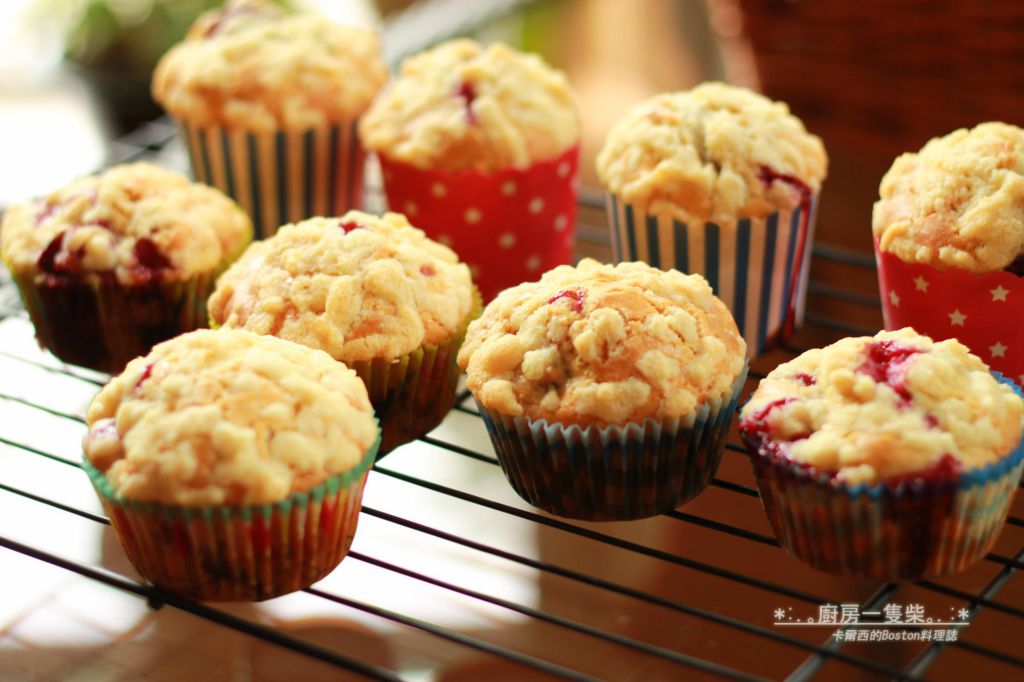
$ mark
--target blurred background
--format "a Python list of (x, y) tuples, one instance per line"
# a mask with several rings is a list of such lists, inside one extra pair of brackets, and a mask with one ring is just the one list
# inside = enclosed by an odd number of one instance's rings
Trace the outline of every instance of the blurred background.
[[(991, 119), (1024, 125), (1024, 3), (1013, 0), (859, 0), (286, 0), (292, 6), (317, 8), (340, 21), (380, 28), (392, 69), (404, 56), (456, 35), (501, 41), (540, 54), (567, 72), (578, 94), (584, 127), (582, 170), (584, 192), (600, 196), (592, 163), (608, 129), (631, 105), (655, 93), (722, 78), (787, 102), (829, 149), (830, 167), (820, 206), (816, 241), (827, 248), (871, 254), (870, 217), (879, 181), (896, 154), (917, 149), (929, 138)], [(119, 139), (162, 115), (148, 95), (148, 77), (159, 56), (180, 38), (196, 14), (220, 3), (215, 0), (0, 0), (0, 206), (44, 193), (119, 156)], [(20, 555), (0, 550), (0, 680), (210, 680), (338, 679), (336, 670), (172, 609), (149, 610), (143, 601)], [(458, 584), (481, 584), (490, 592), (670, 648), (742, 663), (756, 651), (758, 670), (769, 677), (788, 673), (807, 656), (799, 649), (770, 657), (757, 638), (687, 620), (682, 615), (478, 555), (370, 518), (363, 523), (356, 547), (379, 556), (393, 552), (396, 564), (416, 552), (418, 569), (432, 569)], [(485, 537), (507, 549), (766, 626), (774, 607), (811, 606), (622, 552), (506, 515), (484, 512), (431, 494), (413, 495), (390, 479), (376, 477), (366, 501), (403, 518), (422, 519), (427, 510), (449, 530), (465, 537)], [(523, 679), (523, 669), (483, 656), (467, 659), (456, 646), (408, 630), (385, 632), (368, 618), (303, 594), (262, 605), (230, 606), (229, 612), (401, 671), (411, 679)], [(590, 650), (518, 615), (474, 606), (395, 580), (374, 582), (376, 573), (349, 559), (330, 579), (338, 592), (356, 584), (358, 597), (509, 646), (555, 657), (578, 645), (579, 662), (617, 678), (678, 680), (678, 666), (640, 666), (613, 647)], [(813, 573), (771, 546), (660, 519), (640, 524), (602, 524), (602, 532), (679, 555), (711, 557), (717, 566), (779, 580), (810, 593), (862, 602), (878, 586)], [(495, 471), (478, 462), (433, 468), (440, 456), (424, 444), (422, 460), (405, 450), (390, 456), (387, 465), (521, 506)], [(51, 523), (27, 506), (41, 538), (61, 537), (84, 560), (132, 575), (113, 539), (95, 524), (56, 516)], [(4, 480), (46, 481), (50, 495), (87, 509), (97, 505), (76, 472), (23, 454), (0, 459)], [(864, 304), (830, 312), (875, 329), (879, 325), (875, 273), (867, 267), (814, 268), (813, 279), (862, 292)], [(712, 489), (686, 510), (770, 534), (757, 500)], [(971, 628), (985, 645), (1013, 652), (1019, 607), (1010, 606)], [(487, 440), (479, 421), (457, 413), (435, 436), (486, 452)], [(947, 589), (976, 593), (991, 577), (983, 568), (949, 581)], [(79, 432), (26, 435), (73, 456)], [(972, 671), (972, 659), (945, 658), (934, 679), (957, 679)], [(723, 468), (723, 478), (750, 484), (749, 466), (734, 454)], [(902, 665), (912, 650), (896, 646), (872, 649), (874, 657)], [(944, 610), (948, 604), (911, 585), (900, 594)], [(1019, 549), (1024, 528), (1007, 528), (1000, 551)], [(823, 679), (878, 679), (845, 667), (831, 676), (827, 665)], [(80, 387), (60, 399), (78, 410), (92, 395)], [(166, 150), (169, 165), (185, 169), (184, 153), (172, 142)], [(1024, 584), (1016, 580), (1007, 599), (1024, 604)], [(812, 295), (808, 308), (840, 305)], [(17, 519), (17, 505), (0, 512)]]

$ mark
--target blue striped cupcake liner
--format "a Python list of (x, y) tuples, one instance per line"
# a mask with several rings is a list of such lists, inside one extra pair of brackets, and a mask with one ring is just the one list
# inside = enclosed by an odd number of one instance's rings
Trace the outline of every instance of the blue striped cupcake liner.
[(697, 496), (708, 486), (717, 471), (747, 372), (746, 364), (735, 380), (727, 397), (703, 403), (688, 417), (619, 425), (583, 427), (505, 415), (492, 411), (477, 402), (502, 469), (516, 493), (532, 505), (559, 516), (590, 521), (606, 521), (640, 519), (664, 513)]
[(283, 131), (260, 133), (180, 123), (181, 133), (187, 149), (194, 176), (199, 181), (218, 188), (236, 200), (252, 218), (258, 239), (269, 237), (282, 225), (315, 216), (341, 215), (350, 209), (361, 209), (365, 153), (356, 134), (357, 120), (342, 124), (293, 132)]
[[(981, 559), (993, 546), (1005, 522), (1024, 467), (1024, 441), (1000, 460), (945, 481), (914, 479), (896, 484), (845, 484), (820, 471), (810, 469), (767, 449), (764, 441), (741, 434), (748, 447), (764, 508), (780, 543), (795, 556), (817, 569), (831, 573), (890, 581), (913, 580), (926, 576), (938, 577), (962, 571)], [(1021, 388), (995, 371), (995, 378), (1022, 396)]]
[(749, 357), (755, 357), (790, 335), (804, 319), (811, 248), (819, 196), (812, 196), (807, 207), (800, 205), (792, 211), (779, 211), (762, 218), (739, 218), (734, 226), (711, 223), (689, 225), (664, 214), (648, 214), (642, 206), (624, 202), (609, 193), (607, 208), (610, 219), (613, 257), (615, 261), (642, 261), (662, 269), (701, 274), (732, 312), (740, 332), (746, 340)]

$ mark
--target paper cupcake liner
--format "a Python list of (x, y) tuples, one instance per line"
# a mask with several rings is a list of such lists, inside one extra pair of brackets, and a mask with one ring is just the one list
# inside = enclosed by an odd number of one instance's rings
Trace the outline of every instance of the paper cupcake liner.
[(667, 215), (647, 214), (643, 207), (621, 201), (617, 196), (609, 193), (608, 210), (611, 226), (612, 248), (614, 261), (642, 261), (661, 269), (700, 274), (706, 278), (716, 294), (732, 312), (740, 332), (746, 340), (749, 357), (755, 357), (782, 340), (791, 337), (796, 327), (802, 324), (805, 310), (808, 276), (818, 198), (815, 194), (807, 204), (790, 211), (775, 212), (764, 218), (739, 218), (734, 226), (711, 223), (688, 225)]
[(603, 427), (560, 424), (497, 413), (477, 401), (501, 467), (514, 490), (528, 503), (559, 516), (590, 521), (630, 520), (648, 517), (667, 512), (696, 496), (708, 486), (719, 466), (739, 396), (748, 370), (745, 365), (727, 397), (701, 405), (690, 417)]
[(339, 215), (362, 206), (364, 154), (356, 132), (357, 121), (335, 125), (295, 132), (283, 131), (260, 133), (226, 130), (220, 127), (208, 127), (181, 122), (181, 132), (187, 148), (194, 176), (199, 181), (218, 188), (236, 200), (252, 218), (259, 239), (273, 235), (281, 225), (316, 216)]
[(403, 213), (430, 237), (453, 248), (470, 267), (485, 301), (489, 301), (503, 289), (539, 278), (540, 274), (558, 265), (571, 263), (574, 245), (579, 147), (575, 145), (557, 157), (522, 168), (509, 168), (489, 173), (473, 171), (451, 172), (434, 169), (420, 169), (380, 155), (386, 195), (391, 210)]
[(307, 587), (330, 573), (345, 556), (356, 531), (364, 484), (377, 450), (379, 439), (352, 470), (332, 477), (308, 491), (293, 494), (278, 503), (238, 507), (189, 507), (129, 501), (118, 496), (102, 473), (85, 460), (83, 466), (97, 492), (104, 509), (127, 556), (142, 577), (159, 588), (194, 599), (208, 601), (262, 601)]
[[(923, 576), (940, 576), (962, 571), (983, 557), (990, 550), (1004, 524), (1024, 466), (1024, 442), (1000, 461), (943, 482), (920, 480), (896, 484), (848, 485), (766, 450), (762, 441), (745, 436), (763, 504), (779, 542), (798, 558), (816, 568), (831, 573), (890, 581), (918, 579)], [(1013, 383), (995, 371), (995, 378), (1021, 392)]]
[(474, 305), (461, 326), (452, 337), (440, 343), (425, 345), (395, 360), (378, 359), (345, 363), (363, 380), (381, 427), (382, 439), (377, 458), (381, 458), (395, 448), (426, 434), (439, 425), (455, 404), (459, 372), (456, 360), (470, 322), (480, 315), (481, 307), (479, 294), (474, 290)]
[(67, 278), (38, 281), (36, 274), (15, 274), (14, 278), (33, 324), (38, 342), (62, 361), (108, 373), (118, 373), (130, 360), (147, 353), (157, 343), (205, 326), (207, 317), (206, 301), (214, 289), (217, 273), (198, 275), (180, 282), (124, 286), (116, 282), (89, 281)]
[(920, 263), (906, 263), (893, 254), (881, 251), (876, 239), (875, 249), (883, 311), (886, 329), (893, 330), (909, 326), (937, 341), (955, 337), (993, 368), (1024, 386), (1024, 301), (1024, 278), (1007, 271), (976, 273), (955, 269), (942, 270)]

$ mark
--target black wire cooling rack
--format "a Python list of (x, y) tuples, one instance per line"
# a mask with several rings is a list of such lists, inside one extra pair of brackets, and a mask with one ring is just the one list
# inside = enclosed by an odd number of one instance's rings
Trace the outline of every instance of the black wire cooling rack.
[[(367, 487), (390, 491), (365, 506), (353, 550), (342, 566), (359, 563), (365, 571), (391, 574), (433, 590), (437, 600), (471, 609), (478, 605), (513, 617), (481, 627), (419, 617), (420, 609), (366, 599), (359, 585), (309, 587), (304, 597), (323, 600), (341, 615), (355, 613), (397, 629), (387, 640), (392, 649), (411, 648), (430, 679), (476, 679), (503, 669), (507, 679), (687, 679), (695, 677), (818, 679), (956, 679), (966, 674), (1022, 679), (1024, 667), (1016, 634), (1024, 624), (1024, 585), (1017, 575), (1024, 566), (1024, 515), (1019, 497), (997, 546), (980, 564), (961, 576), (903, 584), (851, 580), (821, 575), (786, 556), (770, 533), (740, 444), (733, 432), (720, 471), (709, 490), (687, 506), (656, 519), (624, 524), (590, 524), (564, 521), (533, 510), (509, 493), (469, 395), (464, 393), (447, 421), (435, 432), (385, 458), (374, 467)], [(8, 280), (0, 281), (0, 459), (43, 460), (53, 469), (79, 467), (79, 451), (49, 437), (52, 430), (84, 429), (80, 405), (68, 397), (97, 391), (104, 377), (60, 363), (31, 346), (31, 327)], [(273, 646), (370, 678), (395, 680), (407, 670), (369, 661), (360, 647), (328, 646), (252, 616), (184, 599), (146, 585), (129, 573), (54, 551), (51, 539), (10, 533), (17, 520), (0, 523), (0, 547), (100, 582), (145, 600), (153, 607), (170, 606)], [(870, 334), (875, 330), (848, 320), (881, 320), (871, 257), (820, 244), (815, 246), (808, 323), (790, 344), (754, 361), (744, 396), (769, 369), (807, 348), (850, 334)], [(920, 604), (941, 618), (965, 608), (970, 625), (959, 629), (957, 640), (890, 643), (837, 641), (829, 628), (775, 626), (776, 607), (800, 620), (827, 604), (855, 606), (863, 614), (880, 612), (888, 605)], [(15, 496), (28, 515), (42, 509), (90, 524), (109, 525), (102, 515), (48, 492), (46, 475), (13, 480), (0, 469), (0, 501)], [(456, 551), (461, 562), (495, 575), (526, 575), (538, 594), (525, 594), (441, 577), (430, 552)], [(111, 163), (162, 156), (175, 138), (172, 126), (156, 121), (116, 143)], [(581, 203), (580, 254), (599, 254), (608, 245), (600, 195), (586, 195)], [(468, 529), (430, 507), (392, 509), (391, 500), (420, 494), (452, 508), (459, 519), (482, 518)], [(399, 552), (376, 555), (363, 548), (385, 526), (404, 534)], [(506, 521), (531, 539), (532, 551), (512, 550), (499, 530)], [(469, 658), (478, 673), (448, 678), (446, 667)], [(473, 469), (472, 478), (451, 474), (461, 468)], [(0, 597), (18, 586), (0, 582)], [(18, 382), (5, 381), (17, 369)], [(83, 472), (80, 487), (90, 486)]]

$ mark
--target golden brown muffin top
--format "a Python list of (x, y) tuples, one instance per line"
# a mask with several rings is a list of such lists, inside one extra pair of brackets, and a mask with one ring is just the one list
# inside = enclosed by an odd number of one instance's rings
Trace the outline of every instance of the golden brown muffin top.
[(874, 205), (873, 232), (883, 251), (891, 252), (905, 262), (917, 262), (937, 267), (951, 267), (977, 272), (986, 272), (1004, 269), (1024, 254), (1024, 129), (1003, 123), (982, 123), (971, 130), (961, 129), (940, 138), (931, 139), (918, 153), (906, 153), (897, 158), (881, 182), (879, 201)]
[(701, 276), (659, 270), (642, 263), (624, 263), (611, 267), (586, 258), (576, 267), (560, 266), (544, 274), (538, 282), (525, 283), (504, 291), (485, 308), (482, 316), (471, 324), (457, 362), (467, 373), (467, 386), (485, 407), (503, 414), (553, 422), (603, 425), (688, 416), (703, 402), (725, 398), (744, 365), (746, 347), (729, 312)]
[(112, 273), (123, 286), (155, 280), (180, 281), (200, 273), (212, 272), (228, 259), (234, 257), (252, 237), (252, 225), (247, 215), (228, 197), (216, 189), (190, 181), (184, 176), (144, 162), (111, 167), (98, 175), (81, 178), (41, 199), (9, 207), (0, 226), (0, 254), (15, 272), (82, 277)]
[(169, 50), (160, 61), (153, 75), (153, 95), (173, 116), (193, 124), (263, 132), (278, 130), (301, 130), (353, 120), (363, 112), (388, 76), (376, 32), (340, 25), (316, 13), (289, 13), (264, 0), (233, 0), (224, 7), (206, 12), (196, 20), (183, 42)]
[(525, 167), (538, 161), (554, 158), (578, 142), (580, 132), (579, 113), (565, 74), (552, 68), (535, 55), (523, 54), (499, 43), (484, 47), (468, 39), (453, 40), (403, 61), (400, 76), (376, 99), (359, 126), (364, 145), (394, 160), (422, 168), (437, 168), (453, 171), (467, 170), (492, 171), (509, 167)]
[(87, 461), (105, 474), (115, 493), (129, 500), (157, 502), (174, 505), (250, 505), (276, 502), (354, 468), (379, 436), (365, 386), (354, 372), (324, 353), (285, 341), (238, 330), (201, 330), (156, 345), (149, 355), (134, 360), (96, 396), (87, 413), (89, 431), (82, 444)]
[(597, 169), (603, 185), (623, 201), (641, 206), (646, 213), (657, 214), (666, 213), (686, 223), (718, 222), (728, 224), (740, 217), (762, 217), (778, 210), (791, 210), (809, 196), (818, 192), (827, 171), (827, 158), (821, 139), (807, 132), (802, 122), (790, 113), (788, 106), (748, 90), (718, 82), (707, 82), (687, 91), (660, 94), (634, 107), (610, 132), (597, 160)]
[(350, 362), (380, 358), (395, 359), (421, 347), (451, 338), (466, 320), (474, 304), (470, 272), (451, 249), (429, 239), (398, 213), (386, 213), (382, 218), (352, 210), (340, 218), (314, 218), (281, 228), (272, 238), (252, 244), (241, 257), (220, 279), (208, 305), (212, 321), (220, 325), (272, 335), (322, 350), (339, 360)]
[(985, 364), (956, 339), (936, 342), (907, 328), (892, 332), (881, 332), (872, 337), (845, 338), (825, 348), (811, 350), (773, 370), (761, 383), (741, 412), (741, 429), (761, 433), (784, 445), (786, 454), (796, 461), (830, 473), (848, 483), (876, 483), (895, 476), (923, 473), (940, 466), (949, 471), (977, 469), (1007, 456), (1020, 441), (1024, 419), (1024, 402), (1007, 386), (996, 381)]

